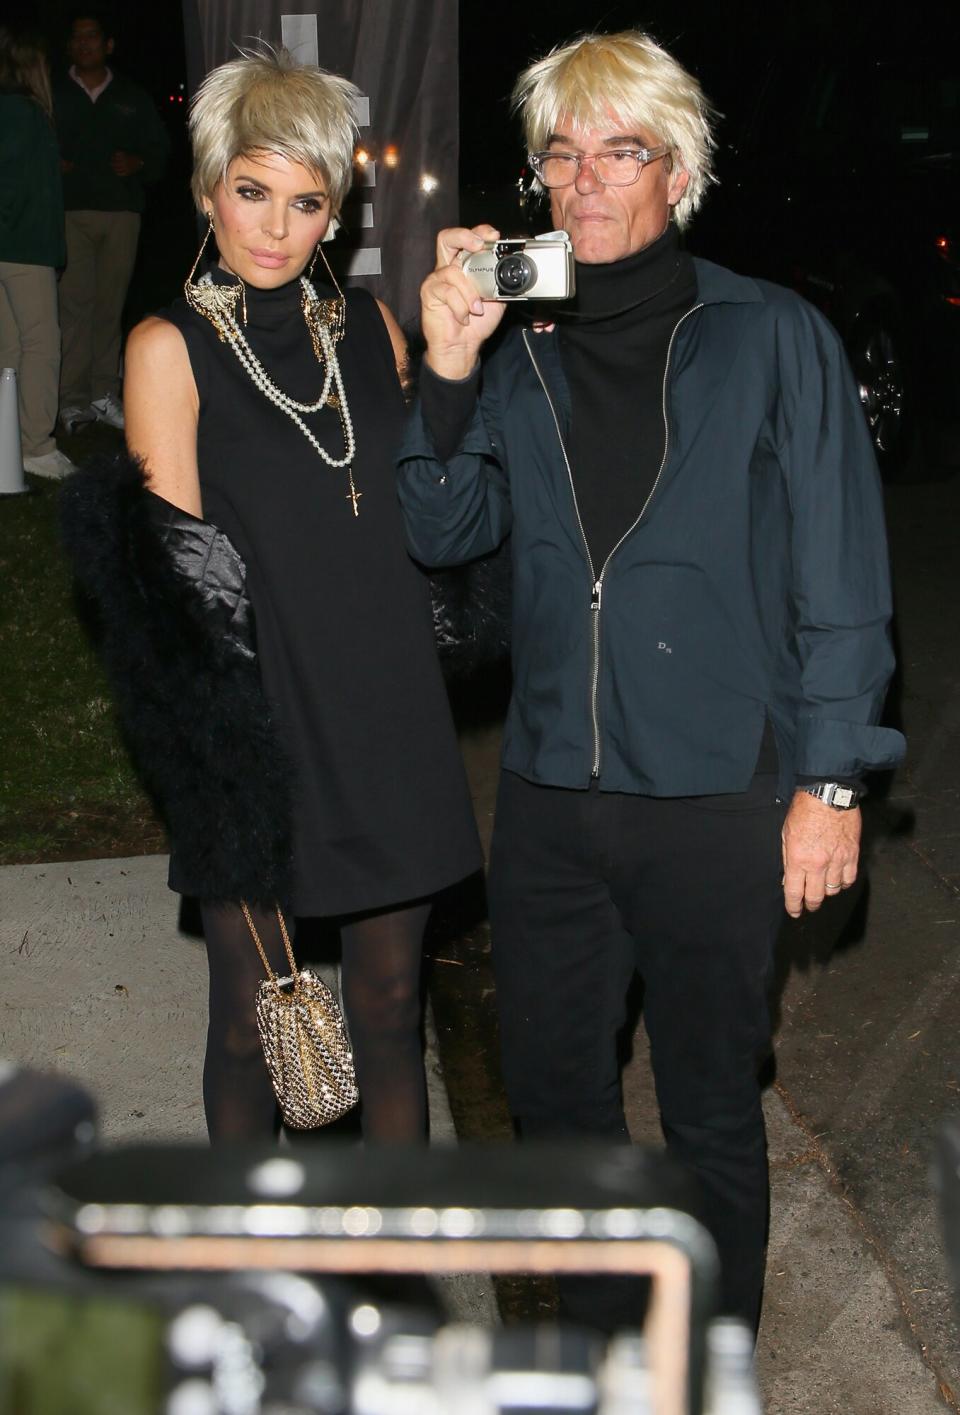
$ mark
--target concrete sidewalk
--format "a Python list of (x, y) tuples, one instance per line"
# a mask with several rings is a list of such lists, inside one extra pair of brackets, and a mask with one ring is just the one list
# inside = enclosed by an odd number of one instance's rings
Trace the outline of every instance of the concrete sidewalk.
[[(960, 1108), (960, 790), (960, 721), (957, 694), (939, 705), (937, 730), (918, 749), (891, 796), (869, 798), (865, 806), (864, 882), (857, 890), (797, 923), (786, 921), (779, 941), (775, 1013), (777, 1078), (764, 1097), (771, 1166), (771, 1230), (764, 1311), (757, 1352), (758, 1373), (768, 1415), (927, 1415), (960, 1408), (960, 1328), (948, 1280), (930, 1162), (939, 1126)], [(633, 1138), (658, 1147), (662, 1142), (642, 1023), (623, 1079), (627, 1116)], [(481, 830), (488, 831), (493, 812), (495, 733), (463, 742)]]
[[(0, 1057), (37, 1069), (62, 1071), (91, 1091), (100, 1107), (99, 1133), (103, 1142), (207, 1141), (200, 1092), (206, 1021), (207, 968), (202, 940), (178, 928), (179, 899), (166, 888), (167, 856), (140, 857), (0, 868), (3, 919), (0, 925)], [(449, 1319), (482, 1322), (498, 1320), (492, 1284), (482, 1276), (440, 1280)], [(427, 1075), (431, 1133), (435, 1143), (454, 1143), (456, 1139), (429, 1014), (427, 1020)], [(336, 988), (335, 969), (319, 969)]]

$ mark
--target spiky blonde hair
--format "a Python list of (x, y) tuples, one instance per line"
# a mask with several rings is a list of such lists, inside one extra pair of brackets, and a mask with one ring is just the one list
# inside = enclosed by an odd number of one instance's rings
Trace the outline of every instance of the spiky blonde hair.
[(257, 152), (276, 153), (321, 175), (328, 184), (333, 215), (337, 214), (350, 187), (354, 149), (358, 133), (356, 118), (359, 90), (349, 80), (311, 65), (298, 65), (286, 49), (274, 50), (264, 45), (208, 72), (192, 101), (189, 126), (194, 158), (192, 193), (199, 208), (213, 192), (235, 158)]
[(613, 117), (620, 123), (638, 126), (672, 149), (673, 160), (689, 174), (689, 183), (672, 213), (682, 229), (700, 205), (708, 185), (715, 180), (710, 164), (715, 142), (712, 132), (713, 111), (698, 81), (649, 35), (636, 29), (610, 34), (585, 34), (558, 48), (522, 72), (512, 95), (514, 109), (521, 112), (529, 151), (544, 149), (563, 116), (579, 127), (601, 127)]

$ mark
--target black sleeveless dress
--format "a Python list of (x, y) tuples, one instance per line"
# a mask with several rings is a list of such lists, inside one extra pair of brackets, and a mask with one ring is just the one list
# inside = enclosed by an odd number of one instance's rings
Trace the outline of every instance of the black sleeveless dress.
[[(347, 292), (346, 331), (337, 351), (356, 439), (353, 472), (360, 515), (353, 516), (347, 470), (328, 467), (295, 424), (259, 390), (211, 325), (180, 299), (161, 313), (185, 338), (199, 397), (198, 458), (203, 516), (227, 534), (246, 562), (263, 686), (294, 775), (294, 912), (302, 916), (347, 914), (426, 896), (478, 869), (481, 856), (470, 799), (435, 649), (427, 580), (407, 555), (394, 479), (393, 453), (405, 413), (388, 333), (373, 297), (359, 289)], [(299, 280), (272, 291), (247, 288), (246, 339), (276, 386), (301, 403), (316, 400), (323, 379), (301, 311)], [(344, 455), (338, 412), (327, 407), (303, 420), (334, 458)], [(178, 859), (174, 841), (170, 880), (172, 888), (190, 894), (190, 861)], [(335, 293), (318, 284), (321, 299)]]

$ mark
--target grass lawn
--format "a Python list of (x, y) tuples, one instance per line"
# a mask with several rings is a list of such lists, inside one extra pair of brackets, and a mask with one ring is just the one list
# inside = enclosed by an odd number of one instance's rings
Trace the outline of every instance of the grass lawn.
[[(0, 864), (155, 852), (165, 848), (163, 833), (131, 767), (117, 730), (109, 693), (75, 605), (69, 571), (58, 540), (58, 484), (30, 477), (31, 495), (0, 498)], [(118, 444), (118, 435), (100, 427), (84, 430), (59, 444), (75, 461)]]

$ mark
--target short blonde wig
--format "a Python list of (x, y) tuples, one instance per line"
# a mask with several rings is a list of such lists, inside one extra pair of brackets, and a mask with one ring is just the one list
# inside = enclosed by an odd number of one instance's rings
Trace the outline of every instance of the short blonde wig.
[(608, 35), (587, 34), (557, 48), (521, 74), (513, 92), (513, 108), (522, 112), (526, 142), (530, 151), (544, 150), (563, 117), (580, 127), (602, 127), (614, 117), (618, 124), (636, 125), (671, 148), (674, 160), (689, 174), (689, 182), (673, 213), (677, 223), (682, 229), (700, 205), (708, 185), (715, 180), (710, 165), (715, 142), (710, 126), (715, 115), (697, 80), (645, 32), (631, 30)]
[(207, 74), (192, 101), (189, 125), (194, 157), (192, 192), (199, 208), (226, 176), (230, 163), (237, 157), (258, 152), (276, 153), (322, 176), (328, 185), (333, 215), (338, 212), (350, 186), (355, 145), (358, 134), (356, 116), (359, 91), (352, 82), (311, 65), (298, 65), (287, 51), (264, 48), (219, 66)]

